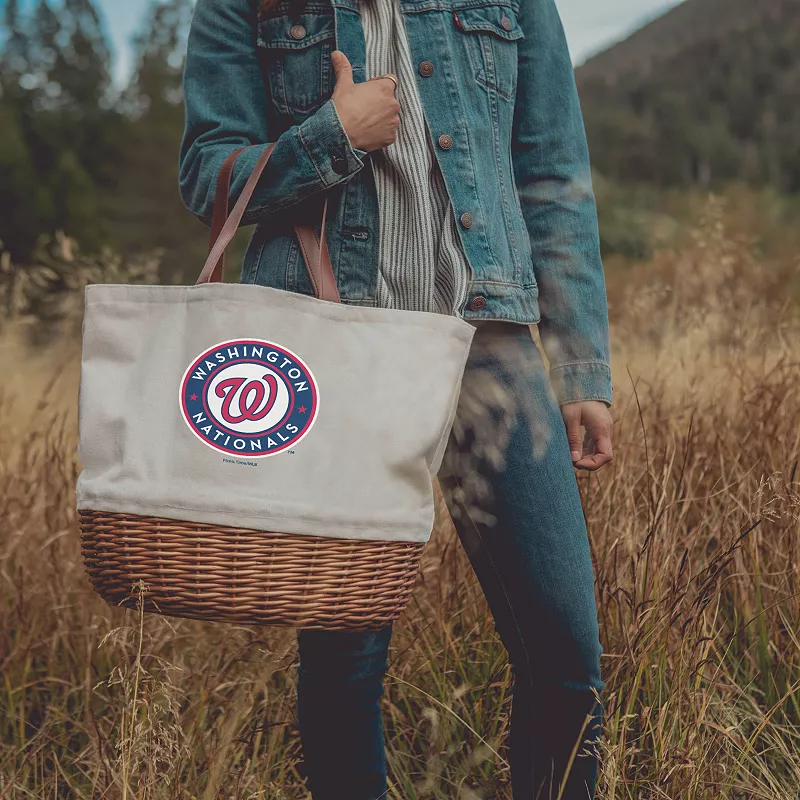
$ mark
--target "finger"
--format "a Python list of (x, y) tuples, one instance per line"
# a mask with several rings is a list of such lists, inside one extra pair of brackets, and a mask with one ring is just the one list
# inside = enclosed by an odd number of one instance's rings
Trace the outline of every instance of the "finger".
[(596, 471), (610, 462), (612, 458), (605, 456), (596, 455), (583, 458), (573, 464), (574, 468), (579, 470)]
[(366, 81), (364, 82), (376, 82), (388, 93), (396, 94), (397, 88), (394, 81), (389, 78), (388, 75), (393, 73), (388, 73), (380, 75), (374, 76)]
[(342, 84), (353, 84), (352, 67), (346, 55), (342, 51), (336, 50), (331, 53), (331, 58), (333, 66), (337, 85)]
[(563, 415), (565, 423), (571, 458), (574, 463), (581, 458), (582, 452), (581, 418), (580, 413), (576, 413), (571, 410), (564, 410)]
[(574, 465), (576, 468), (594, 471), (609, 463), (613, 460), (613, 449), (610, 435), (605, 433), (597, 436), (594, 446), (594, 452), (587, 455), (578, 460)]

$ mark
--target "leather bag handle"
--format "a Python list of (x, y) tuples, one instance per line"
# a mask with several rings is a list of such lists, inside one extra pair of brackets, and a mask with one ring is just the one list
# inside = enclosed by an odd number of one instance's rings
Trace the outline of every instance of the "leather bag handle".
[[(236, 160), (248, 147), (237, 149), (227, 157), (219, 173), (215, 195), (208, 257), (196, 284), (222, 281), (225, 259), (225, 250), (236, 232), (252, 195), (272, 153), (275, 142), (264, 148), (232, 212), (228, 215), (228, 200), (233, 169)], [(301, 248), (306, 266), (316, 297), (333, 302), (341, 302), (325, 238), (325, 225), (328, 201), (327, 196), (324, 202), (319, 240), (312, 226), (295, 224), (294, 228)]]

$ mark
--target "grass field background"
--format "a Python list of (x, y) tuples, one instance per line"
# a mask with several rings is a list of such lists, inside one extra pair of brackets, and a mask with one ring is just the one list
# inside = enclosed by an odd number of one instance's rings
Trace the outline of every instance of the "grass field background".
[[(615, 463), (596, 474), (578, 474), (595, 560), (607, 693), (600, 799), (793, 800), (800, 797), (800, 408), (799, 248), (792, 227), (769, 226), (741, 196), (703, 199), (646, 261), (614, 258), (607, 263), (615, 390)], [(112, 609), (92, 593), (83, 572), (74, 509), (76, 418), (79, 346), (74, 315), (66, 314), (66, 325), (46, 346), (30, 347), (32, 318), (7, 323), (2, 336), (0, 406), (0, 798), (305, 798), (295, 710), (294, 631), (209, 624)], [(509, 800), (510, 792), (505, 750), (510, 694), (508, 663), (481, 593), (439, 497), (438, 519), (409, 609), (396, 626), (384, 701), (392, 800)]]

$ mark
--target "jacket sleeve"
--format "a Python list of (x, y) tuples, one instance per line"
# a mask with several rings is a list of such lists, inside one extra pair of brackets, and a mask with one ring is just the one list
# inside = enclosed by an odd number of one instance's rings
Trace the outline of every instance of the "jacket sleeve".
[(519, 20), (525, 34), (518, 51), (518, 77), (512, 144), (512, 159), (520, 201), (531, 241), (534, 272), (539, 288), (541, 342), (550, 363), (550, 380), (560, 403), (597, 399), (611, 406), (612, 394), (607, 300), (587, 142), (567, 41), (554, 0), (521, 0)]
[[(230, 202), (238, 197), (263, 147), (275, 141), (275, 149), (247, 208), (243, 224), (251, 224), (279, 209), (286, 208), (328, 188), (348, 180), (363, 167), (365, 151), (353, 148), (342, 125), (332, 99), (328, 99), (312, 116), (275, 137), (268, 124), (267, 90), (257, 54), (257, 21), (255, 0), (197, 0), (189, 36), (183, 79), (185, 106), (185, 128), (180, 150), (179, 179), (180, 194), (186, 207), (206, 223), (210, 223), (217, 177), (224, 160), (234, 150), (244, 146), (257, 145), (237, 159), (231, 183)], [(333, 169), (333, 159), (339, 159), (339, 173)]]

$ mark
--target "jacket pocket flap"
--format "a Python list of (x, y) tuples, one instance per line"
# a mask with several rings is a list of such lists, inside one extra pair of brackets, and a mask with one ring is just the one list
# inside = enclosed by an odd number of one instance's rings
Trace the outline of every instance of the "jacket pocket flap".
[(300, 16), (298, 21), (294, 21), (287, 16), (272, 17), (259, 21), (257, 46), (268, 49), (285, 50), (302, 50), (322, 41), (334, 38), (335, 34), (334, 16), (330, 14), (305, 14)]
[(524, 39), (524, 33), (512, 8), (508, 6), (494, 5), (487, 5), (478, 7), (454, 9), (454, 15), (463, 30), (469, 32), (489, 32), (500, 38), (511, 41)]

